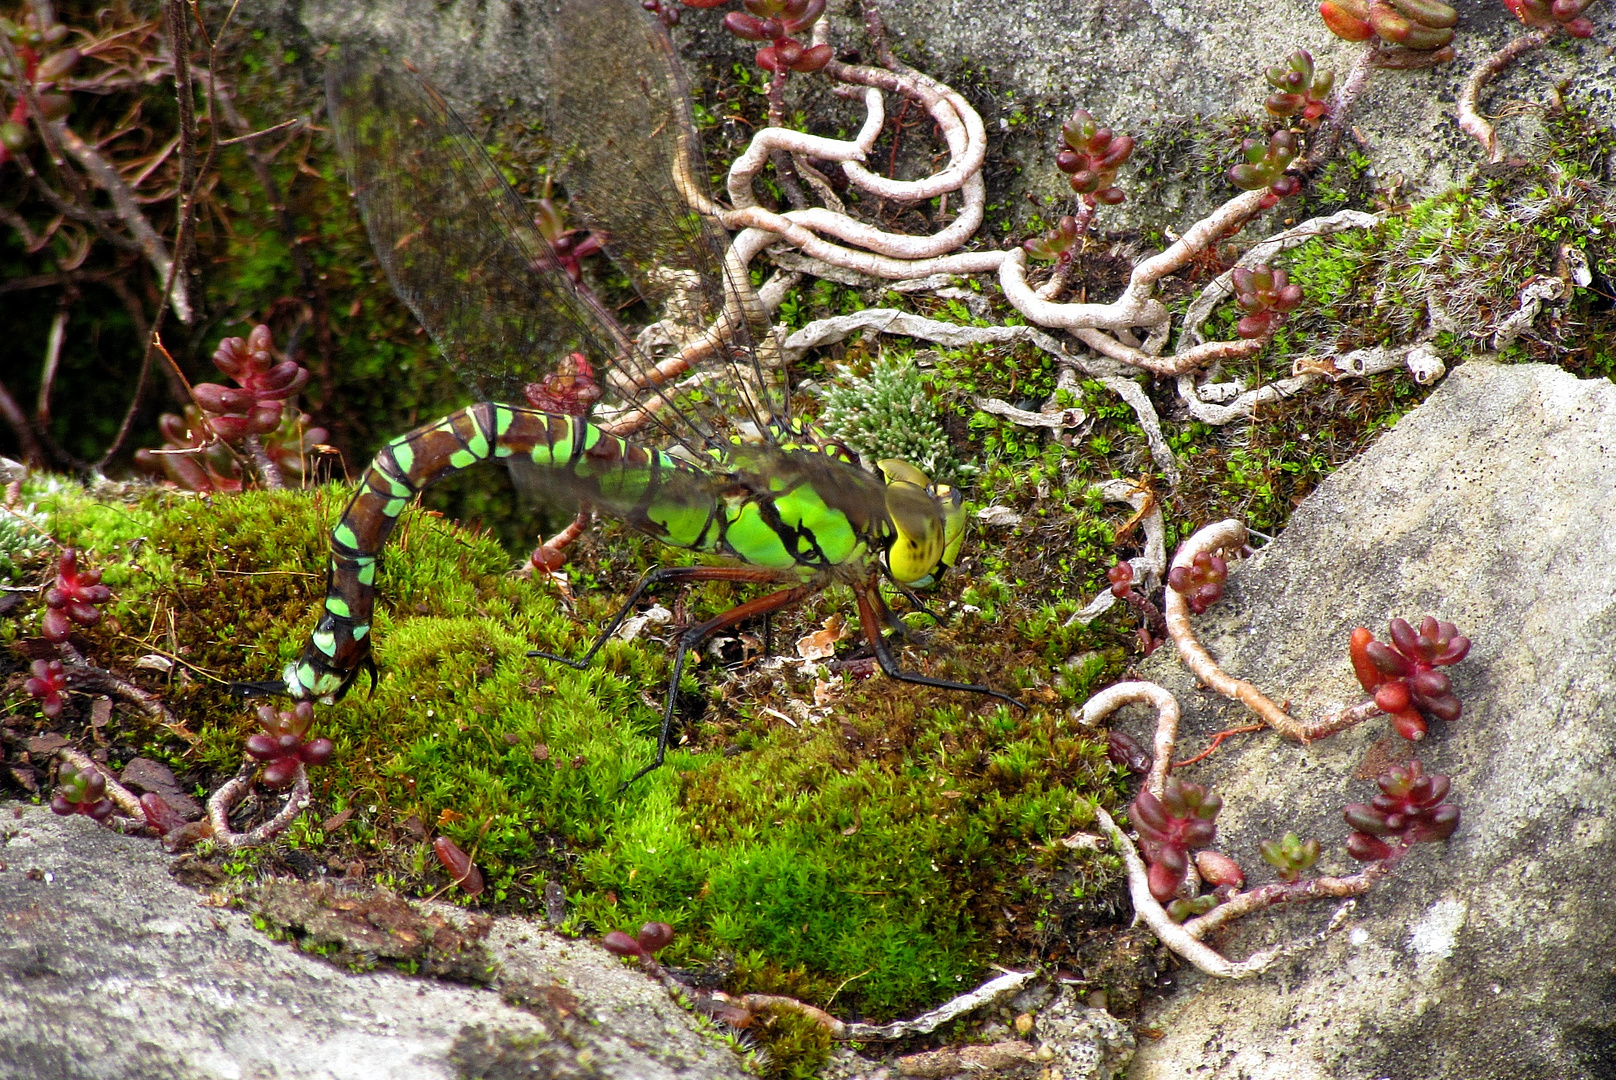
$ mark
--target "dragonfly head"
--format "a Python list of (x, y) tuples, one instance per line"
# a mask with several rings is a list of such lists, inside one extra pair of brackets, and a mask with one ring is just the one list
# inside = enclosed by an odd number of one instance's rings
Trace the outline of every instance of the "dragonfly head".
[(886, 481), (885, 498), (888, 515), (894, 527), (894, 536), (885, 553), (886, 569), (895, 581), (904, 585), (927, 587), (934, 585), (956, 561), (963, 543), (966, 517), (961, 493), (945, 485), (934, 484), (926, 474), (907, 462), (897, 459), (884, 459), (877, 464)]

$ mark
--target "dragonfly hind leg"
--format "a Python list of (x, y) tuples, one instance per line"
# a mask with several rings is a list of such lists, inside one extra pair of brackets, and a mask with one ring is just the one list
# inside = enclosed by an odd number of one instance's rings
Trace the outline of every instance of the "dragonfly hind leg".
[(564, 664), (577, 670), (585, 670), (598, 653), (618, 630), (644, 594), (656, 585), (670, 582), (685, 583), (720, 580), (747, 583), (777, 583), (780, 577), (771, 571), (747, 567), (697, 567), (656, 567), (645, 573), (619, 609), (582, 657), (575, 659), (540, 650), (530, 650), (526, 655), (531, 658), (541, 658)]
[(1004, 701), (1024, 711), (1027, 707), (1024, 703), (1005, 693), (985, 685), (953, 682), (902, 670), (882, 636), (882, 625), (894, 622), (895, 618), (873, 587), (854, 588), (865, 635), (873, 650), (878, 664), (885, 675), (895, 680), (937, 688), (978, 693)]
[[(681, 633), (676, 646), (655, 757), (653, 761), (620, 784), (619, 792), (663, 764), (676, 708), (678, 687), (686, 656), (714, 633), (752, 618), (787, 607), (819, 591), (820, 585), (806, 584), (778, 591), (737, 606)], [(645, 574), (619, 610), (581, 658), (573, 659), (537, 650), (528, 652), (529, 657), (549, 659), (579, 670), (586, 668), (604, 645), (616, 632), (640, 598), (654, 585), (667, 582), (690, 583), (718, 580), (757, 584), (778, 583), (781, 576), (773, 571), (747, 567), (670, 567), (654, 569)]]

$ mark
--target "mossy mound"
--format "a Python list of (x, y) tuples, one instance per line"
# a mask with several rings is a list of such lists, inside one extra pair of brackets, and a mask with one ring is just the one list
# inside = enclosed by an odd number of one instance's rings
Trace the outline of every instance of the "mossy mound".
[[(510, 558), (493, 539), (414, 508), (406, 513), (385, 558), (375, 628), (379, 684), (317, 714), (317, 731), (337, 744), (332, 764), (313, 770), (314, 806), (274, 848), (230, 859), (229, 870), (345, 868), (410, 894), (440, 892), (448, 882), (430, 852), (432, 836), (446, 834), (474, 856), (489, 884), (479, 903), (497, 910), (542, 909), (547, 880), (567, 890), (567, 929), (590, 936), (659, 919), (680, 932), (664, 961), (728, 968), (731, 988), (784, 990), (866, 1016), (887, 1017), (944, 999), (981, 976), (987, 964), (1037, 952), (1039, 923), (1096, 922), (1110, 911), (1118, 867), (1090, 852), (1068, 852), (1057, 840), (1091, 824), (1096, 800), (1115, 808), (1120, 790), (1102, 745), (1063, 712), (1036, 707), (1026, 712), (875, 678), (859, 684), (794, 663), (761, 663), (699, 723), (685, 725), (665, 766), (619, 794), (619, 785), (652, 758), (668, 659), (659, 641), (611, 641), (588, 672), (527, 658), (531, 646), (578, 652), (595, 629), (574, 619), (554, 585), (509, 575)], [(324, 588), (324, 538), (344, 499), (338, 489), (200, 499), (152, 490), (113, 505), (58, 484), (46, 507), (60, 540), (80, 546), (118, 592), (107, 619), (84, 636), (90, 657), (127, 672), (147, 652), (170, 653), (185, 671), (161, 691), (195, 741), (118, 716), (111, 731), (114, 756), (158, 756), (203, 790), (234, 772), (254, 721), (227, 681), (272, 678), (301, 648)], [(911, 649), (906, 662), (1013, 686), (1033, 682), (1037, 652), (984, 619), (965, 616), (944, 638), (958, 654), (939, 666)], [(642, 558), (637, 541), (620, 538), (591, 545), (606, 578), (626, 578)], [(0, 623), (12, 641), (36, 633), (33, 613)], [(691, 596), (692, 608), (722, 607), (729, 590)], [(1025, 691), (1059, 707), (1077, 692)], [(14, 691), (10, 711), (32, 714), (32, 703)], [(836, 606), (833, 595), (800, 618), (813, 619)], [(597, 616), (612, 610), (604, 597), (581, 605)], [(809, 708), (816, 680), (832, 703)]]

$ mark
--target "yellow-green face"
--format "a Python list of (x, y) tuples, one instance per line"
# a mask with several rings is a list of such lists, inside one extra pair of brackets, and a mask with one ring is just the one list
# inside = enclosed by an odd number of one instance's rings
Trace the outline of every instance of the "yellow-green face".
[(896, 534), (886, 553), (887, 570), (899, 584), (923, 587), (932, 586), (957, 559), (963, 543), (966, 518), (961, 494), (945, 485), (934, 485), (928, 476), (912, 465), (899, 459), (887, 459), (876, 463), (887, 481), (886, 504)]

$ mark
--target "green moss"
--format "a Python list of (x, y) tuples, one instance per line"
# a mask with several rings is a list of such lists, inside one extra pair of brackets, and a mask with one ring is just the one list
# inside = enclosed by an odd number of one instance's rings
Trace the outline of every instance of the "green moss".
[(751, 1032), (767, 1052), (761, 1056), (758, 1074), (766, 1080), (813, 1080), (829, 1060), (833, 1044), (828, 1031), (818, 1022), (795, 1011), (783, 1009), (765, 1011), (755, 1022)]
[[(414, 508), (406, 511), (379, 574), (375, 636), (380, 684), (318, 714), (317, 730), (337, 744), (333, 764), (314, 771), (314, 810), (283, 842), (289, 848), (364, 860), (368, 876), (426, 894), (447, 883), (427, 849), (431, 834), (446, 834), (475, 857), (489, 885), (483, 902), (513, 910), (540, 906), (544, 879), (561, 880), (569, 896), (571, 930), (592, 935), (653, 920), (672, 922), (680, 934), (663, 959), (741, 957), (734, 986), (770, 985), (792, 971), (799, 991), (874, 1016), (893, 1016), (953, 995), (1005, 955), (1005, 910), (1044, 904), (1022, 885), (1052, 841), (1091, 824), (1096, 799), (1114, 805), (1117, 784), (1100, 744), (1068, 717), (1036, 710), (1025, 716), (942, 692), (918, 694), (883, 679), (841, 690), (835, 706), (787, 724), (746, 696), (683, 733), (666, 766), (619, 795), (618, 785), (651, 758), (667, 657), (657, 642), (611, 642), (584, 673), (526, 658), (534, 645), (575, 652), (594, 631), (570, 617), (553, 587), (508, 576), (509, 559), (494, 540)], [(253, 721), (222, 680), (272, 678), (300, 649), (323, 591), (323, 536), (345, 499), (338, 489), (200, 500), (153, 492), (129, 505), (103, 506), (66, 486), (52, 496), (55, 527), (119, 584), (116, 617), (91, 632), (96, 655), (126, 655), (173, 636), (194, 678), (164, 695), (198, 737), (186, 745), (165, 731), (146, 732), (146, 749), (180, 765), (188, 781), (213, 787), (235, 769)], [(944, 668), (997, 671), (1011, 685), (1028, 661), (1002, 642)], [(781, 1043), (803, 1044), (775, 1061), (813, 1058), (809, 1036), (783, 1021)], [(785, 685), (780, 705), (811, 694), (810, 678)], [(354, 815), (329, 837), (317, 822), (350, 807)], [(1087, 873), (1112, 881), (1116, 870), (1097, 862)]]

